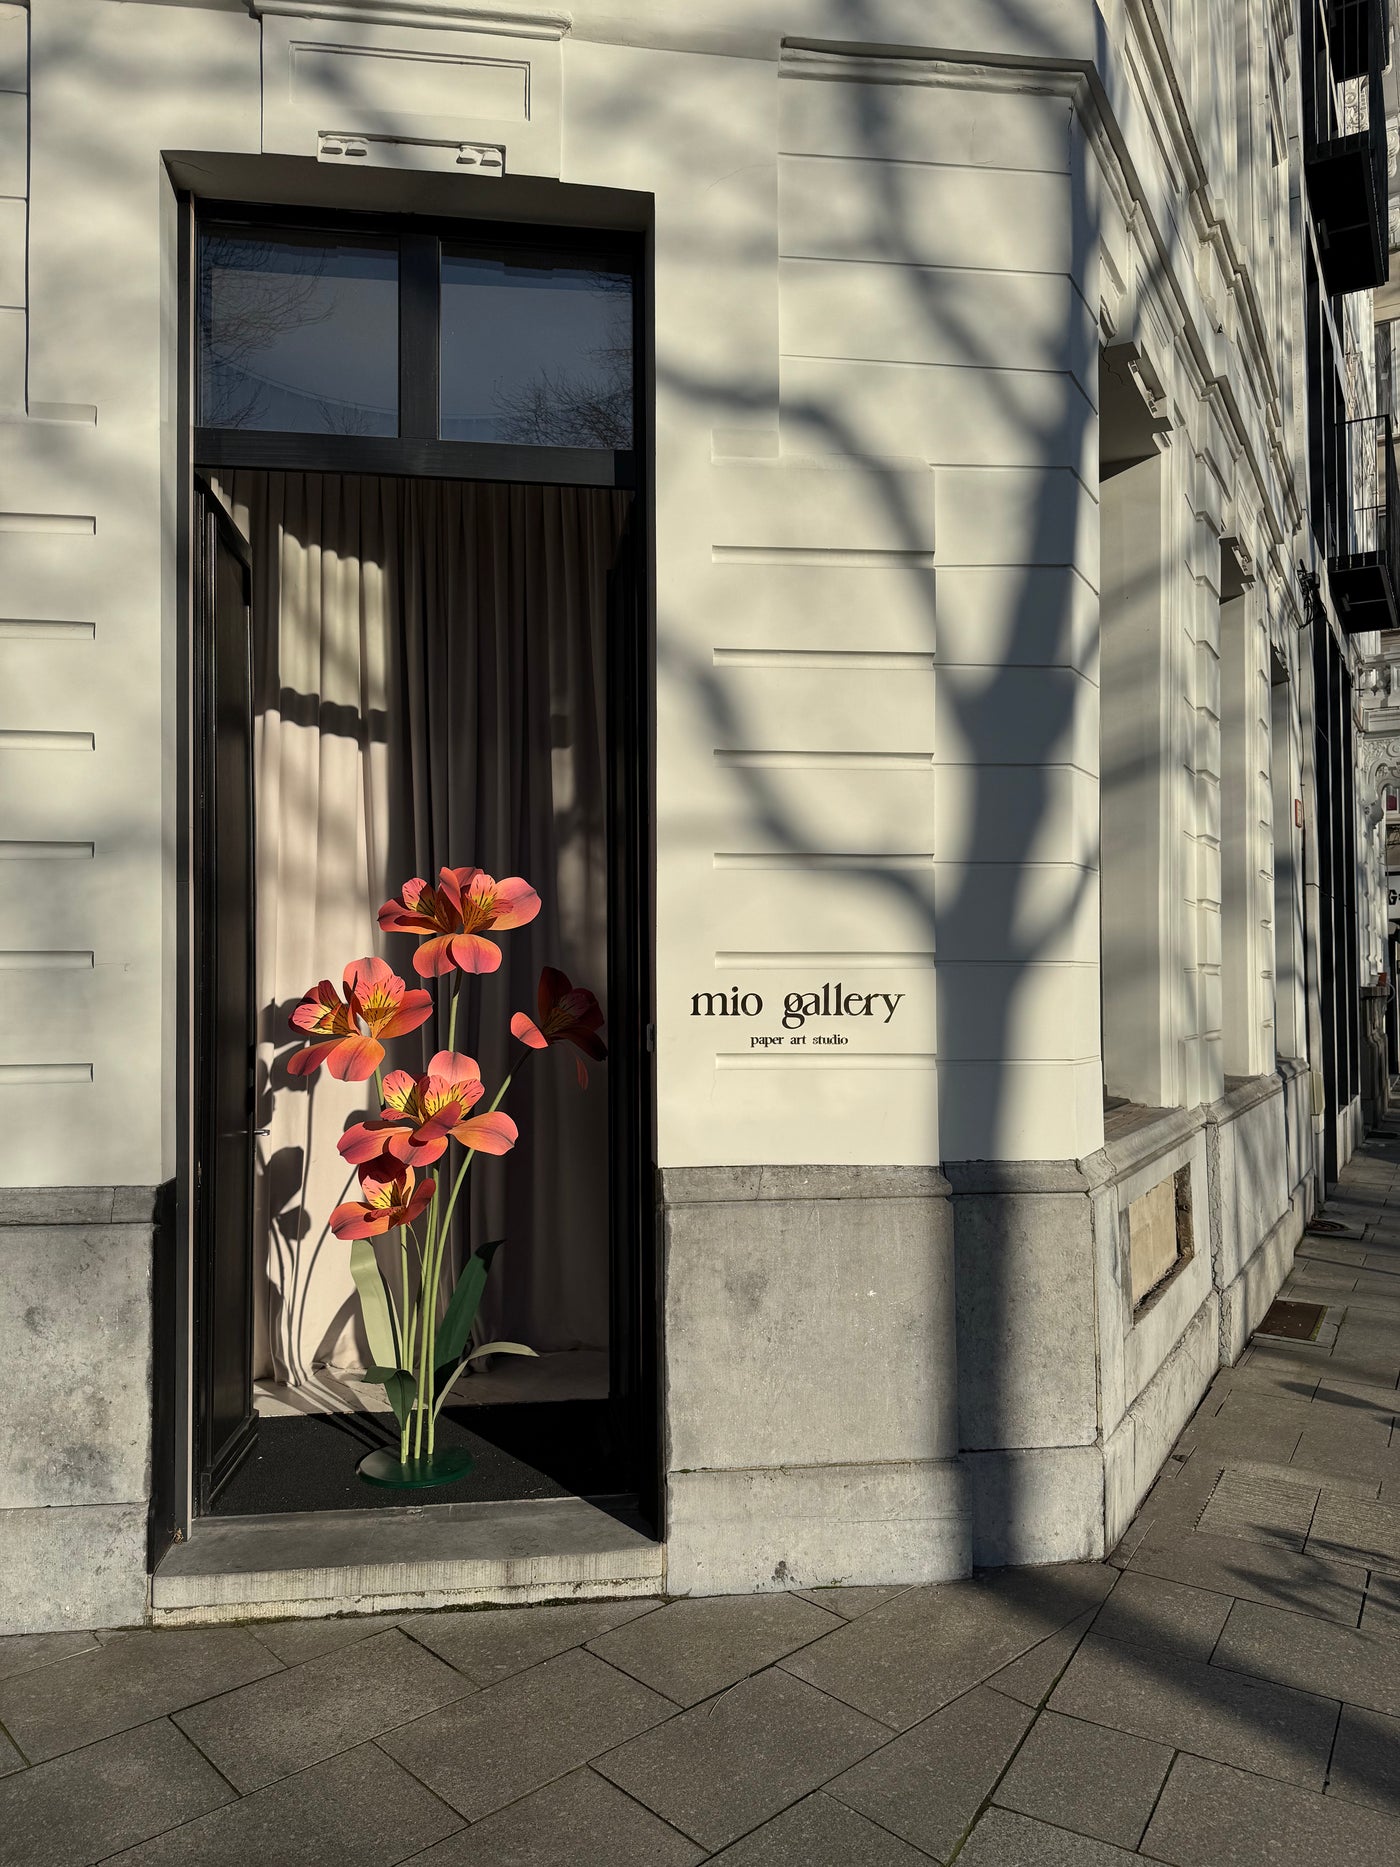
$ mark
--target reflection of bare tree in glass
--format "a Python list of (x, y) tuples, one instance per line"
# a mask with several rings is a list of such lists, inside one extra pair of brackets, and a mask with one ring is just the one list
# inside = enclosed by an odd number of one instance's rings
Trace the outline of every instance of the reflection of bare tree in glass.
[[(206, 237), (199, 281), (199, 325), (201, 332), (201, 425), (235, 428), (257, 426), (265, 410), (270, 385), (251, 368), (255, 360), (287, 332), (324, 322), (333, 314), (334, 301), (320, 290), (327, 254), (310, 243), (298, 249), (297, 271), (282, 270), (284, 245), (212, 234)], [(335, 426), (328, 417), (326, 426), (340, 432), (356, 431)]]
[(633, 351), (631, 332), (631, 279), (626, 275), (598, 274), (591, 282), (596, 292), (614, 297), (612, 340), (587, 352), (594, 366), (586, 372), (543, 367), (524, 383), (510, 388), (497, 384), (493, 398), (499, 414), (498, 430), (501, 441), (527, 445), (627, 450), (632, 444)]

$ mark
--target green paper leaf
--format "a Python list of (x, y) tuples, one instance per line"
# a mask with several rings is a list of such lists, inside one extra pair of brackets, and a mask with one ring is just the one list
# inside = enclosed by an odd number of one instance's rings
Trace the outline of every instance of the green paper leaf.
[(350, 1267), (359, 1297), (366, 1336), (375, 1367), (396, 1368), (399, 1359), (397, 1336), (387, 1293), (373, 1247), (368, 1239), (359, 1239), (351, 1242)]
[(359, 1384), (382, 1385), (401, 1428), (412, 1410), (416, 1389), (415, 1377), (401, 1369), (376, 1366), (367, 1367), (356, 1379)]
[(434, 1368), (452, 1367), (462, 1359), (479, 1307), (491, 1261), (503, 1240), (495, 1240), (484, 1245), (467, 1262), (453, 1291), (438, 1331), (434, 1355)]
[(537, 1351), (523, 1344), (507, 1341), (493, 1341), (481, 1345), (471, 1351), (466, 1358), (469, 1361), (484, 1355), (500, 1353), (536, 1357)]

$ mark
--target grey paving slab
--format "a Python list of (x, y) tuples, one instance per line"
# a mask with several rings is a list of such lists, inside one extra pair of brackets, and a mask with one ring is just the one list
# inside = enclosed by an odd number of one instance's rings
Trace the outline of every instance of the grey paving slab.
[(900, 1837), (942, 1861), (951, 1855), (1021, 1742), (1035, 1715), (1033, 1709), (985, 1686), (974, 1689), (868, 1757), (828, 1785), (828, 1792)]
[(1378, 1573), (1371, 1577), (1360, 1619), (1360, 1627), (1369, 1634), (1388, 1636), (1392, 1641), (1400, 1642), (1400, 1579)]
[(574, 1648), (393, 1731), (378, 1740), (385, 1750), (452, 1806), (475, 1821), (675, 1715), (675, 1705), (594, 1656)]
[(1133, 1850), (1140, 1840), (1172, 1760), (1172, 1747), (1047, 1710), (1040, 1716), (994, 1794), (999, 1805), (1100, 1840)]
[(413, 1857), (406, 1867), (690, 1867), (705, 1857), (697, 1846), (586, 1767), (556, 1781)]
[(1173, 1655), (1102, 1640), (1090, 1633), (1049, 1701), (1050, 1709), (1249, 1769), (1321, 1790), (1338, 1714), (1338, 1703)]
[(894, 1728), (901, 1729), (940, 1708), (1100, 1602), (1114, 1582), (1115, 1572), (1099, 1564), (988, 1572), (964, 1582), (914, 1589), (780, 1663), (782, 1667)]
[(1187, 1754), (1176, 1760), (1142, 1843), (1142, 1854), (1177, 1867), (1393, 1867), (1400, 1854), (1400, 1825), (1380, 1813), (1350, 1804), (1338, 1796), (1325, 1796)]
[(390, 1867), (460, 1827), (460, 1818), (372, 1744), (348, 1751), (114, 1857), (113, 1867), (333, 1867)]
[(888, 1739), (886, 1728), (779, 1669), (771, 1668), (597, 1759), (595, 1767), (621, 1788), (708, 1849), (717, 1850), (793, 1804)]
[(1285, 1606), (1355, 1626), (1366, 1581), (1355, 1565), (1322, 1558), (1305, 1551), (1302, 1555), (1239, 1539), (1195, 1534), (1159, 1544), (1145, 1538), (1128, 1560), (1129, 1571), (1148, 1573), (1244, 1599)]
[(820, 1792), (791, 1807), (710, 1859), (724, 1867), (817, 1867), (927, 1867), (927, 1856)]
[(1368, 1416), (1384, 1425), (1393, 1423), (1400, 1409), (1400, 1393), (1393, 1385), (1349, 1377), (1342, 1369), (1327, 1367), (1319, 1380), (1312, 1399), (1316, 1418), (1325, 1413), (1355, 1418)]
[(164, 1719), (108, 1738), (0, 1781), (0, 1857), (7, 1867), (81, 1867), (231, 1801), (234, 1793), (196, 1749)]
[(279, 1670), (279, 1662), (251, 1634), (237, 1627), (195, 1630), (125, 1633), (78, 1657), (0, 1683), (0, 1720), (33, 1763), (141, 1724)]
[(284, 1621), (255, 1625), (249, 1630), (285, 1665), (294, 1666), (396, 1627), (404, 1617), (389, 1615), (367, 1615)]
[(1092, 1609), (990, 1676), (987, 1683), (999, 1692), (1031, 1707), (1038, 1707), (1044, 1702), (1095, 1618), (1096, 1611)]
[(905, 1592), (904, 1586), (833, 1586), (796, 1591), (805, 1599), (847, 1620), (853, 1620)]
[(394, 1629), (331, 1652), (175, 1714), (175, 1721), (243, 1795), (477, 1690), (474, 1683)]
[(590, 1642), (588, 1649), (684, 1707), (719, 1692), (845, 1624), (841, 1618), (797, 1596), (779, 1593), (733, 1597), (687, 1598), (673, 1602), (653, 1614), (632, 1621)]
[(405, 1617), (402, 1625), (414, 1638), (481, 1685), (491, 1684), (586, 1642), (630, 1620), (656, 1612), (661, 1604), (657, 1598), (426, 1614)]
[(1129, 1570), (1123, 1574), (1094, 1622), (1095, 1634), (1138, 1646), (1162, 1649), (1200, 1660), (1208, 1659), (1230, 1611), (1231, 1598), (1215, 1592)]
[[(1307, 1420), (1305, 1410), (1311, 1403), (1297, 1398), (1255, 1393), (1236, 1388), (1219, 1413), (1198, 1422), (1185, 1441), (1226, 1457), (1237, 1455), (1285, 1464), (1290, 1460)], [(1290, 1345), (1289, 1364), (1296, 1360), (1296, 1345)]]
[(0, 1778), (25, 1767), (25, 1760), (17, 1748), (3, 1731), (0, 1731)]
[(1234, 1467), (1223, 1472), (1197, 1525), (1201, 1533), (1243, 1538), (1298, 1552), (1303, 1550), (1319, 1497), (1319, 1488), (1280, 1482)]
[(1325, 1793), (1374, 1807), (1394, 1817), (1400, 1817), (1400, 1719), (1352, 1705), (1343, 1705)]
[(1392, 1637), (1371, 1630), (1344, 1628), (1337, 1624), (1249, 1603), (1235, 1603), (1212, 1660), (1216, 1666), (1400, 1716), (1400, 1654)]
[(1091, 1839), (1014, 1812), (993, 1807), (981, 1818), (958, 1858), (958, 1867), (1131, 1867), (1141, 1867), (1140, 1857), (1107, 1843)]
[(0, 1680), (17, 1676), (96, 1649), (99, 1643), (95, 1635), (89, 1632), (17, 1635), (0, 1637)]
[(1308, 1553), (1330, 1559), (1342, 1559), (1369, 1567), (1400, 1571), (1400, 1505), (1383, 1501), (1370, 1501), (1336, 1493), (1325, 1493), (1319, 1503), (1306, 1546)]
[(1390, 1420), (1369, 1415), (1339, 1418), (1334, 1410), (1315, 1424), (1305, 1428), (1291, 1462), (1293, 1467), (1325, 1474), (1323, 1489), (1355, 1489), (1341, 1482), (1347, 1479), (1378, 1484), (1386, 1477), (1397, 1475), (1396, 1456), (1390, 1449)]

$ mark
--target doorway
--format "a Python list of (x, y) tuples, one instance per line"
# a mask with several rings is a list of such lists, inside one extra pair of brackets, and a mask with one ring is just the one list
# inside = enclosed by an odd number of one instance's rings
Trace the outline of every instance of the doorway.
[(453, 1223), (455, 1256), (501, 1239), (482, 1309), (483, 1335), (529, 1343), (538, 1359), (491, 1358), (453, 1392), (441, 1430), (477, 1454), (471, 1478), (432, 1494), (435, 1503), (577, 1494), (655, 1519), (657, 1454), (651, 1290), (645, 654), (635, 465), (640, 278), (636, 252), (617, 237), (268, 214), (219, 209), (200, 214), (191, 251), (196, 562), (216, 565), (195, 583), (193, 1096), (193, 1499), (198, 1515), (371, 1508), (402, 1501), (355, 1479), (362, 1453), (397, 1437), (383, 1389), (363, 1380), (369, 1357), (343, 1245), (327, 1225), (348, 1174), (334, 1144), (349, 1121), (371, 1114), (373, 1084), (287, 1074), (303, 1040), (288, 1018), (303, 993), (363, 955), (435, 994), (431, 1016), (394, 1046), (386, 1065), (416, 1072), (448, 1041), (450, 990), (413, 972), (413, 940), (379, 930), (376, 911), (410, 879), (464, 866), (528, 879), (545, 904), (535, 922), (502, 936), (500, 970), (465, 982), (455, 1040), (493, 1087), (512, 1069), (510, 1015), (535, 1010), (536, 980), (548, 964), (598, 993), (609, 1054), (584, 1089), (562, 1047), (528, 1059), (505, 1104), (521, 1134), (507, 1158), (478, 1160)]

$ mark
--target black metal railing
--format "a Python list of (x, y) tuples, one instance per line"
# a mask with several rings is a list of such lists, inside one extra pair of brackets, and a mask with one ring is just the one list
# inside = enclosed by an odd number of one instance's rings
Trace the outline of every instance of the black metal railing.
[(1397, 627), (1400, 598), (1400, 474), (1397, 469), (1391, 416), (1383, 414), (1350, 420), (1338, 425), (1334, 451), (1335, 497), (1330, 503), (1328, 550), (1329, 583), (1346, 632)]
[(1302, 42), (1305, 167), (1322, 268), (1329, 294), (1349, 293), (1378, 285), (1388, 277), (1388, 196), (1383, 75), (1388, 56), (1389, 0), (1304, 0)]

